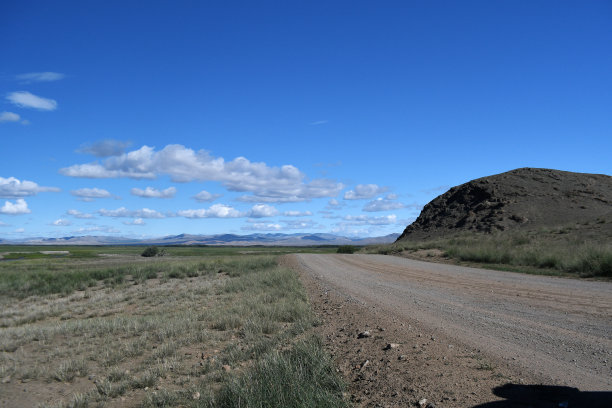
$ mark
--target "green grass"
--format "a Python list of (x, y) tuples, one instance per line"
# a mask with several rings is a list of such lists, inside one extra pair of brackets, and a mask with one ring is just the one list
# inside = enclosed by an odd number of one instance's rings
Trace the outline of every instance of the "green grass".
[[(213, 249), (199, 248), (205, 255), (167, 256), (147, 259), (140, 256), (142, 249), (127, 253), (106, 248), (89, 250), (95, 258), (32, 258), (0, 263), (0, 377), (29, 382), (50, 400), (58, 401), (55, 406), (98, 406), (123, 403), (118, 398), (125, 398), (130, 405), (204, 407), (230, 406), (263, 407), (307, 406), (338, 407), (347, 405), (342, 397), (343, 387), (321, 343), (311, 332), (317, 321), (295, 271), (278, 265), (277, 248), (271, 250), (238, 248)], [(73, 388), (88, 383), (89, 389)]]
[(440, 249), (447, 258), (470, 264), (480, 264), (498, 269), (541, 274), (612, 278), (612, 238), (604, 236), (595, 238), (582, 233), (578, 227), (563, 227), (550, 230), (508, 232), (488, 235), (476, 233), (456, 235), (452, 237), (433, 239), (423, 241), (403, 242), (382, 246), (367, 248), (368, 252), (385, 254), (414, 253), (419, 250)]
[(289, 350), (281, 352), (275, 351), (265, 354), (255, 366), (223, 386), (215, 401), (215, 406), (231, 408), (241, 406), (246, 408), (251, 407), (348, 407), (347, 402), (342, 399), (342, 385), (339, 381), (329, 357), (323, 350), (320, 340), (315, 337), (298, 342), (294, 347)]

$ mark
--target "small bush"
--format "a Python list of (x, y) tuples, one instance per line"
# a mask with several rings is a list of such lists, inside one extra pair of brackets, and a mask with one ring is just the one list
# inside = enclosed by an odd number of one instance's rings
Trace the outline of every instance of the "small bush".
[(159, 248), (155, 246), (150, 246), (152, 247), (148, 247), (142, 252), (141, 256), (146, 257), (165, 256), (166, 252), (164, 248), (160, 249)]
[(348, 254), (352, 254), (357, 251), (357, 248), (355, 246), (349, 245), (343, 245), (338, 248), (337, 253)]
[(159, 251), (159, 250), (157, 247), (153, 246), (149, 247), (148, 247), (142, 252), (141, 256), (146, 257), (154, 257), (158, 255)]

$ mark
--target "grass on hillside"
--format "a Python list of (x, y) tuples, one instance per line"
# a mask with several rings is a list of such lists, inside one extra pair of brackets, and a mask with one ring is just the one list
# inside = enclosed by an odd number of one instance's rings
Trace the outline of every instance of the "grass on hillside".
[(124, 404), (148, 407), (180, 406), (189, 407), (296, 407), (300, 406), (343, 407), (342, 385), (319, 339), (310, 333), (316, 321), (295, 272), (277, 265), (277, 257), (268, 255), (180, 258), (110, 258), (99, 260), (20, 260), (3, 263), (0, 272), (0, 377), (0, 403), (31, 405), (26, 390), (36, 390), (39, 407), (80, 407)]
[(367, 248), (367, 252), (384, 254), (415, 253), (420, 250), (435, 249), (441, 250), (444, 256), (450, 259), (470, 263), (482, 264), (502, 269), (533, 273), (556, 275), (565, 274), (583, 277), (612, 277), (612, 238), (606, 235), (590, 236), (582, 226), (569, 226), (560, 228), (535, 231), (517, 231), (486, 235), (477, 233), (456, 235), (451, 237), (416, 241), (405, 241), (394, 244)]

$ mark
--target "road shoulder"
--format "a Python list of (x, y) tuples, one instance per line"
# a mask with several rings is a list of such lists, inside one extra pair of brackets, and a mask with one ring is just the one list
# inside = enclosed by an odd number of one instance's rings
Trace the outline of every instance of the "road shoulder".
[[(296, 257), (289, 255), (284, 258), (285, 264), (298, 272), (321, 324), (317, 328), (335, 362), (336, 366), (347, 385), (351, 400), (358, 406), (386, 407), (415, 406), (424, 399), (438, 407), (470, 407), (502, 400), (492, 392), (494, 388), (508, 384), (533, 383), (537, 381), (510, 367), (485, 355), (479, 350), (471, 348), (423, 327), (419, 322), (398, 319), (373, 306), (361, 303), (342, 294), (325, 282), (300, 267)], [(369, 335), (359, 335), (367, 331)]]

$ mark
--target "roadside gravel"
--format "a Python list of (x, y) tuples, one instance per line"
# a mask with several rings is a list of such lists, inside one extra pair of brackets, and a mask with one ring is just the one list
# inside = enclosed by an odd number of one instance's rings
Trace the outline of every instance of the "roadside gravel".
[[(583, 391), (612, 391), (612, 283), (528, 275), (424, 262), (397, 257), (377, 255), (333, 255), (297, 254), (291, 256), (291, 261), (302, 273), (305, 279), (315, 281), (321, 290), (333, 293), (338, 303), (344, 297), (345, 307), (336, 305), (335, 322), (350, 319), (352, 314), (369, 313), (368, 319), (375, 319), (393, 327), (400, 339), (389, 339), (387, 335), (378, 336), (382, 342), (413, 342), (414, 336), (438, 337), (446, 346), (456, 347), (454, 356), (479, 354), (480, 367), (468, 364), (450, 364), (446, 356), (440, 363), (451, 378), (448, 386), (451, 393), (463, 392), (457, 389), (466, 386), (451, 375), (452, 370), (478, 369), (494, 371), (489, 385), (494, 386), (505, 383), (499, 379), (514, 379), (506, 382), (530, 382), (575, 387)], [(368, 325), (375, 330), (376, 323), (352, 319), (350, 323), (342, 331), (355, 335), (354, 331), (365, 330)], [(491, 390), (483, 394), (481, 401), (491, 397)], [(462, 406), (458, 401), (444, 404)], [(438, 360), (433, 353), (430, 363)]]

